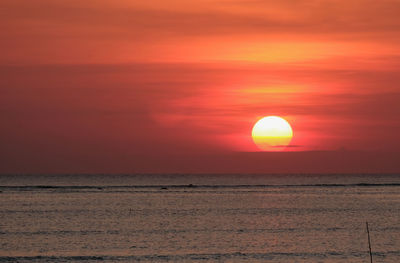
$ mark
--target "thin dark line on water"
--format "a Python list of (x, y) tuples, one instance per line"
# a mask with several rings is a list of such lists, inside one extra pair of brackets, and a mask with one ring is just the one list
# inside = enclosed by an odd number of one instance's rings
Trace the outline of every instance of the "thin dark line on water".
[(368, 236), (369, 253), (370, 255), (370, 262), (373, 263), (372, 252), (371, 245), (370, 234), (369, 229), (368, 222), (366, 222), (366, 228)]

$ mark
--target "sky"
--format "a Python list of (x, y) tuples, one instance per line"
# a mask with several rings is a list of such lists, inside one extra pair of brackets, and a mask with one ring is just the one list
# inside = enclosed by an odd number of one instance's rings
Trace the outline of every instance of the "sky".
[[(400, 172), (400, 166), (395, 158), (399, 156), (400, 112), (400, 0), (280, 0), (166, 0), (133, 1), (129, 0), (35, 0), (2, 0), (0, 4), (0, 173), (86, 173), (241, 172), (274, 173), (297, 172)], [(294, 136), (289, 147), (277, 153), (260, 152), (251, 137), (252, 127), (260, 118), (271, 115), (281, 116), (291, 124)]]

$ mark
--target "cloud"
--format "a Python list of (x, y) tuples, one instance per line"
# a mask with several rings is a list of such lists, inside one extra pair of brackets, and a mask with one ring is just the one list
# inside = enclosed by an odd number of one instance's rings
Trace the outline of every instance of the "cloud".
[(52, 30), (72, 28), (79, 29), (80, 26), (85, 25), (82, 29), (95, 34), (102, 31), (106, 34), (118, 33), (127, 36), (143, 36), (153, 31), (161, 35), (176, 34), (182, 35), (221, 34), (252, 34), (256, 33), (267, 34), (274, 32), (323, 34), (367, 32), (398, 31), (399, 22), (396, 16), (400, 10), (400, 5), (398, 1), (361, 1), (357, 0), (344, 3), (340, 1), (328, 1), (320, 2), (306, 0), (300, 1), (252, 1), (248, 2), (232, 1), (217, 1), (205, 8), (206, 5), (199, 6), (195, 4), (190, 6), (175, 1), (178, 8), (168, 8), (171, 3), (159, 2), (157, 7), (134, 5), (121, 1), (112, 4), (104, 2), (89, 1), (85, 3), (73, 1), (56, 1), (42, 0), (40, 4), (36, 2), (28, 3), (24, 1), (7, 1), (3, 5), (8, 11), (3, 18), (7, 22), (23, 25), (25, 23), (40, 22), (48, 26), (35, 30)]
[[(228, 140), (248, 140), (239, 138), (247, 136), (257, 118), (267, 115), (281, 115), (289, 118), (295, 129), (295, 145), (307, 145), (303, 140), (313, 137), (324, 138), (321, 147), (338, 148), (337, 144), (351, 144), (358, 149), (368, 142), (380, 147), (396, 147), (394, 141), (400, 129), (398, 121), (400, 93), (395, 91), (395, 84), (382, 88), (382, 83), (397, 83), (398, 75), (385, 71), (353, 70), (348, 74), (342, 70), (326, 70), (294, 66), (283, 69), (264, 65), (186, 64), (146, 64), (122, 65), (53, 65), (30, 67), (4, 67), (0, 70), (2, 93), (0, 109), (6, 127), (3, 131), (4, 137), (17, 139), (20, 135), (15, 129), (32, 130), (27, 140), (44, 140), (47, 135), (56, 135), (54, 140), (65, 141), (62, 134), (69, 133), (68, 137), (84, 144), (85, 140), (106, 141), (120, 145), (126, 140), (138, 152), (148, 148), (167, 149), (171, 147), (185, 149), (203, 149), (208, 140), (210, 149), (229, 149)], [(281, 85), (294, 88), (280, 90)], [(341, 83), (333, 82), (340, 77)]]
[[(398, 47), (400, 23), (396, 16), (400, 11), (400, 3), (396, 1), (325, 1), (265, 1), (261, 2), (219, 1), (214, 2), (200, 1), (196, 4), (189, 5), (183, 1), (151, 1), (147, 4), (135, 4), (129, 1), (84, 1), (56, 1), (44, 0), (32, 2), (7, 0), (2, 2), (3, 14), (0, 25), (2, 32), (2, 49), (9, 50), (1, 54), (2, 61), (7, 64), (46, 63), (117, 63), (137, 61), (191, 61), (223, 59), (239, 60), (254, 59), (272, 59), (310, 56), (314, 59), (334, 52), (347, 56), (359, 52), (370, 55), (384, 53), (388, 56), (390, 46)], [(337, 43), (354, 45), (348, 49), (343, 50)]]

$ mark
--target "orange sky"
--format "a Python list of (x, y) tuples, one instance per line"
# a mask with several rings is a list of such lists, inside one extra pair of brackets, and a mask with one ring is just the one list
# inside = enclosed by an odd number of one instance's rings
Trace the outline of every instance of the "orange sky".
[[(286, 151), (295, 151), (298, 156), (309, 156), (304, 152), (315, 151), (334, 152), (340, 150), (383, 153), (384, 158), (365, 171), (399, 171), (400, 165), (391, 167), (387, 160), (394, 160), (400, 147), (400, 87), (400, 1), (392, 0), (281, 0), (199, 0), (195, 1), (159, 0), (138, 1), (126, 0), (58, 0), (3, 0), (0, 4), (0, 68), (1, 164), (0, 173), (73, 172), (164, 172), (196, 171), (199, 162), (184, 158), (184, 170), (179, 163), (182, 157), (201, 155), (210, 171), (222, 171), (215, 162), (215, 155), (221, 156), (258, 151), (251, 138), (251, 128), (260, 117), (271, 115), (280, 115), (291, 123), (294, 133), (292, 144)], [(311, 156), (309, 165), (299, 164), (299, 171), (324, 171), (313, 168)], [(345, 171), (363, 171), (362, 167), (346, 162)], [(288, 155), (285, 166), (296, 162), (297, 156)], [(256, 164), (246, 162), (241, 169), (251, 171)], [(291, 169), (275, 167), (274, 172), (287, 172)], [(365, 163), (377, 158), (367, 153)], [(266, 168), (256, 168), (256, 172), (271, 172)], [(334, 172), (333, 164), (325, 171)], [(343, 162), (337, 157), (338, 166)]]

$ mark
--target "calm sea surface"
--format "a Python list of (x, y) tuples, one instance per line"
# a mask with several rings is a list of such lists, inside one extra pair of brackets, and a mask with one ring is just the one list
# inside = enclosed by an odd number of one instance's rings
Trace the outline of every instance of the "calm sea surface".
[(96, 175), (64, 175), (60, 176), (0, 176), (0, 262), (234, 262), (369, 262), (368, 243), (365, 222), (369, 221), (374, 262), (400, 263), (400, 175), (162, 175)]

